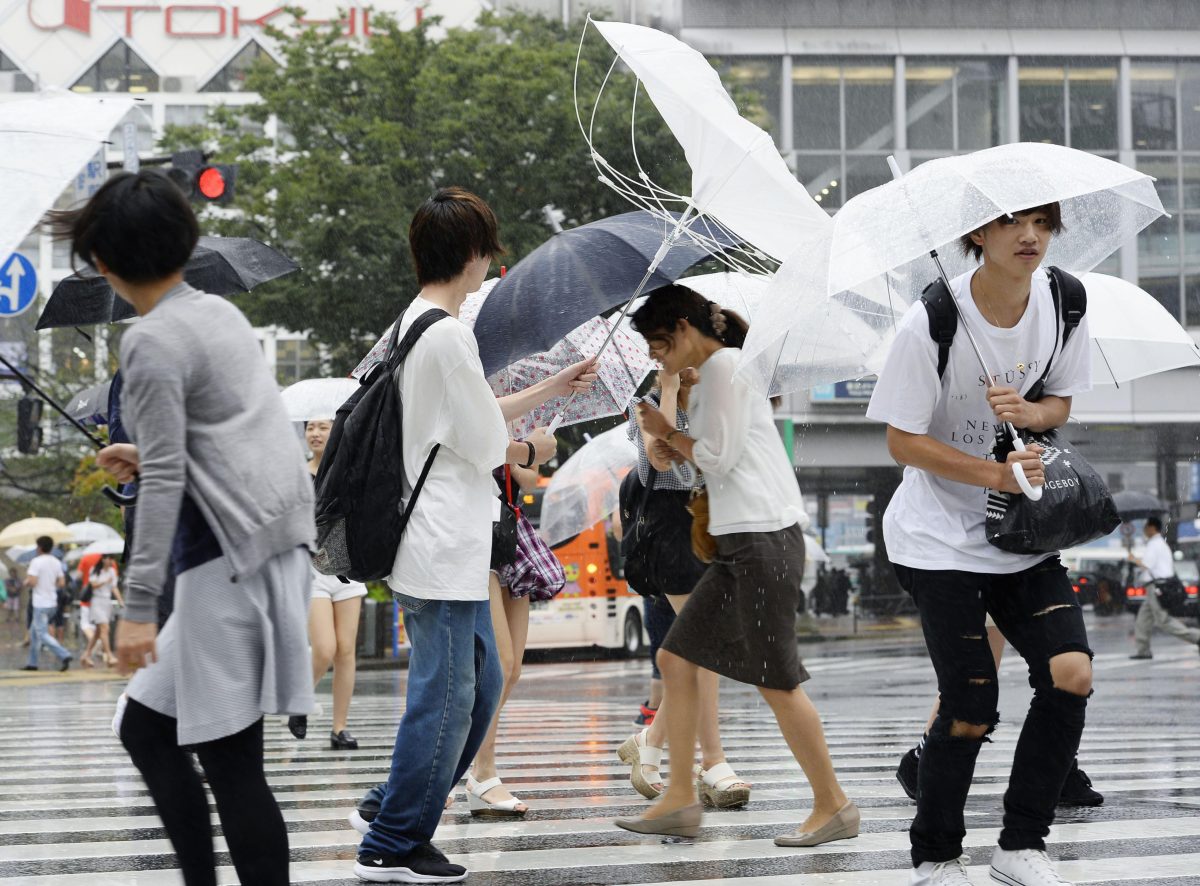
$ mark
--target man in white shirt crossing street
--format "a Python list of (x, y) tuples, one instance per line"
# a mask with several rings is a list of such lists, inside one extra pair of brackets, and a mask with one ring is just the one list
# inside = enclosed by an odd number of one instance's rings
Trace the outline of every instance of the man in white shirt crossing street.
[(44, 536), (36, 540), (38, 554), (30, 563), (25, 580), (26, 586), (32, 588), (32, 600), (33, 616), (30, 628), (30, 650), (28, 662), (21, 670), (34, 671), (39, 669), (39, 654), (43, 645), (50, 649), (61, 661), (60, 670), (67, 670), (73, 657), (68, 650), (59, 643), (50, 632), (49, 623), (57, 608), (57, 590), (65, 585), (62, 563), (51, 554), (54, 543), (50, 537)]
[(1142, 579), (1146, 592), (1135, 623), (1136, 653), (1129, 657), (1136, 660), (1152, 659), (1151, 640), (1156, 629), (1200, 648), (1200, 630), (1189, 627), (1177, 618), (1172, 617), (1160, 599), (1162, 582), (1176, 580), (1174, 560), (1171, 550), (1163, 534), (1161, 521), (1155, 517), (1149, 517), (1143, 527), (1147, 542), (1141, 560), (1131, 557), (1142, 569)]

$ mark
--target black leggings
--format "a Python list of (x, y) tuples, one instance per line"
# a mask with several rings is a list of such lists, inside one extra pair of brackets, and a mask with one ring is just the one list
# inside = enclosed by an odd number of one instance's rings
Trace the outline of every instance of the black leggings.
[[(194, 746), (213, 793), (226, 842), (241, 883), (247, 886), (286, 886), (289, 882), (289, 857), (286, 826), (265, 778), (263, 759), (263, 723), (261, 719), (237, 734)], [(130, 699), (121, 724), (121, 740), (145, 780), (174, 849), (187, 886), (217, 886), (210, 810), (203, 786), (186, 752), (177, 744), (177, 721)]]

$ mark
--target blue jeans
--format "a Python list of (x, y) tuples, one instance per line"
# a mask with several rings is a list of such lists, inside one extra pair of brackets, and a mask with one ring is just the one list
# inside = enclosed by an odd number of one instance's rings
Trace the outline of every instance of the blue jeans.
[(42, 645), (46, 646), (61, 660), (66, 660), (72, 657), (70, 652), (59, 643), (49, 632), (48, 628), (50, 619), (56, 613), (56, 607), (34, 607), (30, 629), (31, 638), (28, 664), (34, 667), (38, 665), (40, 649)]
[(405, 856), (418, 845), (430, 842), (442, 815), (446, 797), (465, 773), (485, 737), (502, 694), (503, 678), (495, 643), (489, 602), (424, 600), (396, 594), (404, 610), (404, 623), (411, 645), (405, 710), (398, 730), (390, 772), (381, 807), (360, 847), (364, 851)]

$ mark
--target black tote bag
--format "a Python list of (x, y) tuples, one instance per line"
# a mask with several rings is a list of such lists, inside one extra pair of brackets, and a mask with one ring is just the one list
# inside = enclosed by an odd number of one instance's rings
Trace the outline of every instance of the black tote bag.
[[(986, 510), (986, 533), (989, 544), (1014, 554), (1053, 553), (1088, 542), (1112, 532), (1121, 522), (1109, 490), (1101, 477), (1059, 430), (1045, 432), (1017, 430), (1026, 445), (1038, 445), (1044, 450), (1041, 456), (1045, 477), (1042, 498), (1036, 503), (1023, 495), (988, 490)], [(1003, 464), (1014, 447), (1005, 425), (999, 425), (993, 456)], [(1025, 397), (1032, 402), (1040, 401), (1053, 361), (1053, 352), (1044, 372)], [(1057, 327), (1061, 331), (1059, 291), (1052, 285)], [(1056, 350), (1061, 336), (1056, 336)]]

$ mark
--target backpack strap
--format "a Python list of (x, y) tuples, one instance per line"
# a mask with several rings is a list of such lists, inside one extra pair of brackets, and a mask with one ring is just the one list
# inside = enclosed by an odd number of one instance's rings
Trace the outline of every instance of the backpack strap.
[(1061, 312), (1060, 316), (1063, 326), (1063, 346), (1064, 348), (1072, 333), (1082, 320), (1087, 308), (1087, 298), (1086, 289), (1079, 279), (1054, 265), (1047, 268), (1052, 290), (1061, 302)]
[(950, 291), (941, 279), (937, 279), (926, 287), (921, 296), (921, 300), (925, 305), (928, 318), (930, 335), (938, 347), (938, 359), (937, 370), (939, 381), (943, 376), (947, 366), (951, 348), (958, 324), (958, 314)]

